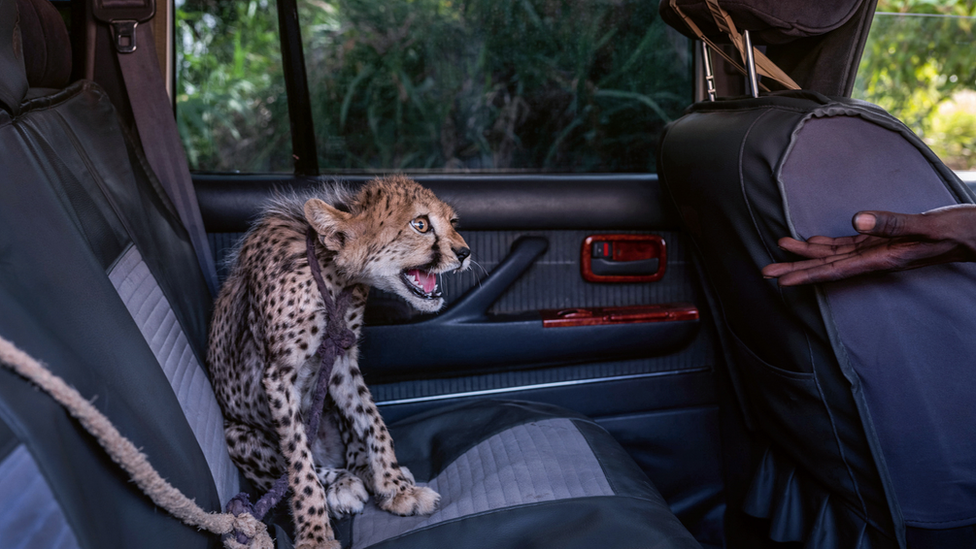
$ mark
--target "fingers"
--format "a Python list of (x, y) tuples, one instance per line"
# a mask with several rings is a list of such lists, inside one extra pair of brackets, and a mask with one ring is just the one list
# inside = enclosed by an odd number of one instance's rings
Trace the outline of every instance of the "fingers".
[(826, 260), (820, 259), (804, 261), (790, 263), (775, 263), (767, 265), (760, 270), (764, 278), (778, 278), (795, 271), (824, 264)]
[(786, 263), (776, 263), (770, 264), (762, 268), (761, 272), (764, 278), (780, 278), (798, 272), (821, 268), (850, 257), (854, 254), (845, 254), (840, 256), (832, 256), (816, 258), (801, 261)]
[(868, 247), (857, 247), (849, 253), (811, 259), (790, 263), (777, 263), (768, 265), (762, 269), (762, 274), (767, 278), (778, 278), (780, 286), (788, 286), (835, 281), (869, 273), (877, 273), (898, 271), (962, 260), (961, 247), (951, 242), (944, 241), (934, 242), (920, 242), (911, 238), (904, 238), (878, 243)]
[(906, 214), (883, 211), (864, 211), (856, 213), (852, 221), (855, 230), (863, 234), (892, 238), (904, 236), (917, 236), (929, 239), (936, 239), (941, 237), (937, 234), (940, 230), (939, 224), (940, 220), (938, 215), (912, 214)]
[(868, 233), (874, 229), (877, 225), (877, 221), (880, 214), (882, 217), (884, 212), (857, 212), (852, 219), (852, 224), (859, 233)]
[(976, 261), (976, 205), (962, 204), (930, 210), (921, 214), (904, 214), (882, 211), (862, 211), (855, 215), (853, 222), (856, 229), (863, 234), (887, 238), (905, 237), (921, 242), (955, 242), (968, 250), (965, 261)]
[(779, 240), (778, 244), (781, 249), (808, 258), (818, 258), (834, 256), (840, 254), (846, 254), (856, 250), (872, 237), (865, 235), (859, 235), (852, 237), (833, 238), (820, 236), (812, 237), (805, 242), (787, 237)]
[[(862, 241), (865, 236), (874, 236), (890, 238), (902, 236), (919, 236), (935, 239), (944, 237), (939, 234), (944, 231), (945, 216), (931, 215), (941, 210), (935, 210), (926, 214), (905, 214), (886, 211), (861, 211), (853, 216), (852, 225), (859, 235), (844, 237), (836, 237), (815, 236), (808, 239), (806, 243), (836, 246), (842, 246), (856, 244)], [(780, 246), (791, 251), (804, 248), (793, 243), (800, 242), (790, 238), (780, 239)], [(791, 242), (791, 247), (787, 247), (782, 244), (787, 240)]]
[(852, 235), (854, 236), (837, 237), (815, 236), (811, 237), (806, 241), (812, 244), (821, 244), (839, 246), (846, 246), (860, 243), (871, 236), (868, 235)]
[(779, 286), (791, 286), (836, 281), (871, 272), (891, 270), (890, 259), (882, 254), (864, 254), (857, 252), (836, 256), (789, 263), (771, 264), (762, 269), (762, 274), (768, 278), (778, 278)]
[(792, 286), (837, 281), (864, 273), (870, 270), (859, 266), (855, 259), (846, 259), (824, 263), (805, 269), (792, 271), (777, 278), (780, 286)]

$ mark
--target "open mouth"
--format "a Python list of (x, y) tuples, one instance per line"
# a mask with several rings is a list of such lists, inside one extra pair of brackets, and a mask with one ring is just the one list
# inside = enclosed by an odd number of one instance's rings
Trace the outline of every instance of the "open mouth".
[(437, 275), (420, 269), (409, 269), (401, 272), (401, 279), (410, 290), (420, 298), (433, 300), (441, 297), (442, 293), (437, 282)]

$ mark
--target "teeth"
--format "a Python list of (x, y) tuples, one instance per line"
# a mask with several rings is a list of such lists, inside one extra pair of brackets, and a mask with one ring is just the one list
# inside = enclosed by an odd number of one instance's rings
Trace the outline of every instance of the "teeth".
[[(413, 284), (422, 290), (424, 289), (424, 283), (420, 280), (419, 276), (415, 274), (413, 278)], [(432, 291), (433, 292), (437, 290), (438, 286), (436, 282)]]
[(408, 282), (415, 288), (425, 297), (439, 297), (440, 293), (439, 286), (435, 275), (431, 273), (426, 273), (419, 270), (412, 270), (404, 275), (404, 280)]

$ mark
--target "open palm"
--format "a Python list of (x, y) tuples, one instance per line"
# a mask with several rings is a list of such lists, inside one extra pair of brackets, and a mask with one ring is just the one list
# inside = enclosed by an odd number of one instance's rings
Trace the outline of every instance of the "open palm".
[(836, 238), (815, 235), (805, 242), (788, 237), (780, 239), (778, 243), (781, 248), (809, 259), (794, 262), (770, 264), (761, 270), (764, 277), (779, 279), (779, 285), (788, 286), (834, 281), (869, 273), (899, 271), (955, 261), (976, 261), (976, 206), (967, 204), (942, 208), (919, 214), (904, 214), (881, 211), (860, 211), (853, 218), (854, 229), (862, 234)]

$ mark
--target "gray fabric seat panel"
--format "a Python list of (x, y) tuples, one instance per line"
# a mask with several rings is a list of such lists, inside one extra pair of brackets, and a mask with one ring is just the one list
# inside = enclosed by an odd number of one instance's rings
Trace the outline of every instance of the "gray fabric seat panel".
[(467, 516), (510, 507), (571, 498), (615, 495), (607, 478), (585, 439), (570, 419), (560, 418), (519, 425), (488, 438), (463, 454), (427, 484), (442, 496), (437, 510), (430, 516), (392, 518), (371, 502), (362, 515), (353, 520), (353, 549), (360, 549), (407, 532)]
[(230, 460), (223, 433), (223, 418), (206, 373), (194, 354), (170, 305), (137, 248), (133, 244), (123, 254), (109, 273), (109, 277), (149, 345), (166, 375), (211, 469), (222, 505), (239, 492), (239, 477), (237, 468)]

